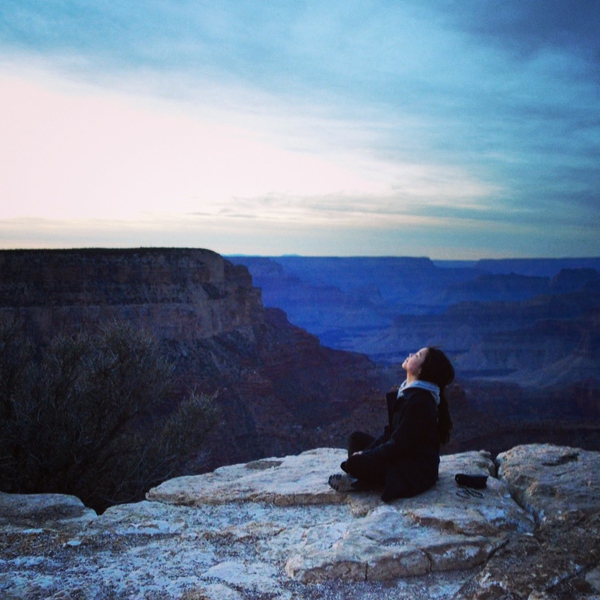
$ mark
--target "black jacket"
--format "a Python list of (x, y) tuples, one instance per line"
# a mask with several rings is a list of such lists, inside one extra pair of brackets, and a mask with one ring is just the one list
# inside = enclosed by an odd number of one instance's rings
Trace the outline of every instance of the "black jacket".
[(436, 403), (431, 393), (419, 388), (407, 388), (398, 398), (396, 389), (386, 395), (389, 422), (382, 435), (360, 454), (349, 458), (347, 463), (359, 462), (363, 468), (369, 464), (378, 466), (385, 465), (385, 489), (381, 499), (388, 501), (401, 497), (410, 497), (426, 491), (436, 483), (438, 476), (440, 446), (438, 428), (438, 412)]

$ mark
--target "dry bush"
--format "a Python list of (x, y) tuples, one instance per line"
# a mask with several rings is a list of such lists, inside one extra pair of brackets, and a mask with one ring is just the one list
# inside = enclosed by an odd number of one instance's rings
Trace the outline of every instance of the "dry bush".
[(19, 322), (13, 321), (0, 326), (0, 487), (3, 491), (17, 493), (65, 493), (77, 495), (89, 506), (101, 510), (112, 504), (140, 499), (148, 488), (176, 474), (183, 464), (200, 450), (204, 437), (216, 418), (215, 399), (193, 393), (177, 404), (178, 408), (165, 418), (158, 409), (174, 401), (174, 366), (165, 358), (155, 338), (127, 324), (115, 323), (92, 334), (85, 332), (72, 336), (58, 335), (48, 345), (36, 346), (23, 334)]

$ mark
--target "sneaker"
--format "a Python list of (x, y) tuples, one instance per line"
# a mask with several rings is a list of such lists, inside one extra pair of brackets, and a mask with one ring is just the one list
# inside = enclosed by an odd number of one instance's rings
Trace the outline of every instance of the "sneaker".
[(328, 480), (329, 486), (335, 490), (339, 492), (348, 492), (353, 489), (352, 484), (356, 482), (356, 479), (344, 473), (339, 473), (330, 476)]

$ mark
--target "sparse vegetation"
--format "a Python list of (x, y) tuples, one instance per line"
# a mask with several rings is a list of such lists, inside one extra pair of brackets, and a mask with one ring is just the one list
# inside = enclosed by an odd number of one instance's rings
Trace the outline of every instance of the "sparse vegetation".
[(67, 493), (76, 495), (90, 506), (100, 511), (112, 504), (139, 499), (148, 488), (178, 473), (184, 463), (197, 453), (208, 430), (215, 421), (216, 411), (214, 399), (193, 392), (165, 417), (164, 407), (173, 399), (175, 378), (173, 365), (165, 358), (155, 337), (126, 324), (116, 323), (92, 333), (84, 332), (71, 336), (59, 335), (45, 345), (35, 345), (24, 333), (20, 322), (14, 321), (0, 325), (0, 490), (15, 493)]

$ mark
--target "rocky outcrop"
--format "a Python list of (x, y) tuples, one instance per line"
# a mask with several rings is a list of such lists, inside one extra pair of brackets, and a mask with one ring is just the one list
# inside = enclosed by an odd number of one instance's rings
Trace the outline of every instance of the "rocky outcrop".
[(83, 327), (113, 320), (127, 320), (154, 333), (158, 338), (181, 341), (207, 338), (261, 322), (263, 310), (260, 291), (252, 285), (252, 279), (245, 268), (234, 265), (213, 251), (197, 249), (138, 248), (134, 249), (18, 250), (0, 251), (0, 316), (19, 315), (26, 321), (31, 331), (42, 338), (53, 335), (58, 331), (77, 331)]
[[(485, 451), (443, 456), (439, 484), (419, 497), (383, 504), (376, 493), (337, 494), (326, 485), (328, 475), (337, 470), (345, 452), (335, 449), (319, 449), (280, 458), (271, 458), (217, 469), (213, 473), (170, 480), (150, 491), (146, 501), (112, 507), (99, 517), (70, 496), (0, 496), (0, 595), (5, 598), (153, 598), (187, 600), (196, 599), (371, 599), (501, 599), (590, 600), (600, 594), (599, 506), (600, 454), (562, 446), (520, 446), (498, 457), (498, 469)], [(453, 480), (456, 472), (490, 474), (481, 497), (464, 493)]]
[(533, 534), (517, 535), (495, 554), (477, 576), (465, 586), (455, 599), (484, 600), (518, 598), (533, 600), (571, 600), (600, 597), (600, 481), (598, 469), (600, 453), (583, 451), (579, 449), (541, 444), (515, 448), (498, 456), (498, 474), (514, 498), (535, 520), (538, 525)]
[(561, 270), (551, 281), (551, 288), (557, 293), (570, 293), (582, 290), (588, 290), (597, 289), (597, 284), (600, 283), (600, 272), (595, 269), (591, 268), (567, 269)]

